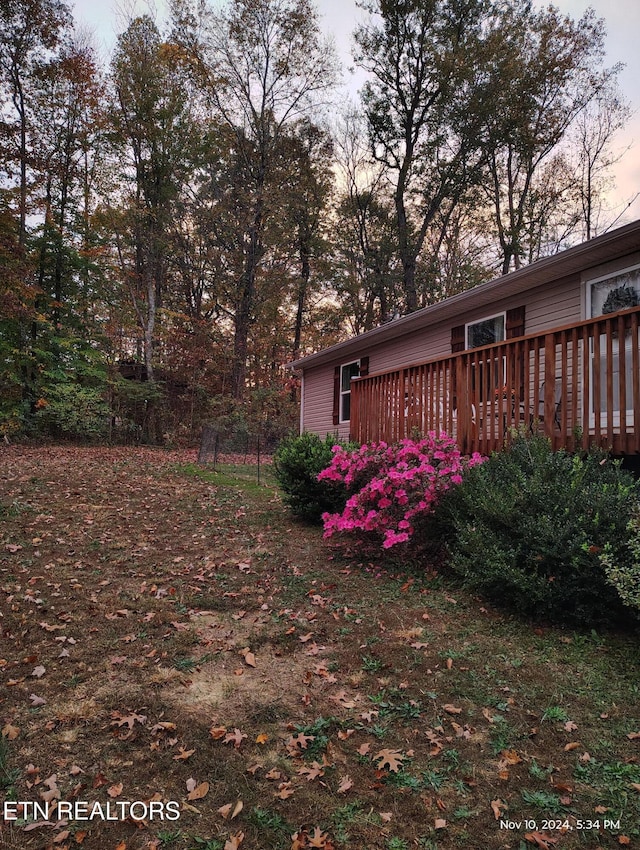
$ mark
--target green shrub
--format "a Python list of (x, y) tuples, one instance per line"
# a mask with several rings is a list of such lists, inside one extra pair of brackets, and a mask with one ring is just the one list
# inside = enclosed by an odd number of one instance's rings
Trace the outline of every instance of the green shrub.
[(605, 544), (604, 550), (600, 555), (600, 560), (605, 572), (608, 581), (617, 591), (624, 604), (640, 612), (640, 510), (636, 510), (627, 526), (627, 536), (624, 545), (615, 547), (609, 542)]
[(617, 560), (627, 536), (626, 529), (638, 500), (638, 488), (631, 476), (601, 454), (593, 453), (583, 458), (562, 451), (553, 452), (546, 438), (518, 436), (509, 449), (493, 455), (487, 462), (470, 470), (461, 485), (450, 492), (442, 505), (452, 533), (448, 544), (451, 567), (464, 578), (467, 584), (493, 600), (540, 619), (580, 624), (618, 620), (624, 610), (619, 593), (608, 579), (599, 555), (605, 551)]
[(274, 469), (278, 483), (284, 494), (284, 501), (295, 516), (309, 522), (319, 523), (323, 513), (341, 511), (344, 507), (347, 496), (345, 486), (330, 482), (316, 480), (318, 474), (330, 464), (333, 456), (332, 449), (333, 445), (345, 445), (342, 441), (329, 434), (323, 441), (317, 435), (306, 432), (300, 435), (287, 438), (280, 443), (274, 455)]

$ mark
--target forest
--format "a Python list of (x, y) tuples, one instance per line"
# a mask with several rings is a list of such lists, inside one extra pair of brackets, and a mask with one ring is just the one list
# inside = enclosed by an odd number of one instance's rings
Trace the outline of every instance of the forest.
[(105, 63), (64, 0), (0, 0), (0, 436), (184, 445), (198, 439), (203, 423), (214, 423), (227, 433), (258, 433), (269, 444), (297, 425), (297, 382), (288, 362), (594, 236), (611, 225), (605, 201), (618, 151), (615, 138), (630, 114), (617, 84), (620, 65), (606, 66), (604, 25), (591, 10), (575, 21), (552, 6), (536, 10), (528, 0), (363, 0), (364, 19), (353, 34), (353, 63), (366, 77), (355, 103), (345, 95), (343, 70), (311, 0), (171, 0), (167, 21), (159, 22), (147, 14), (128, 20)]

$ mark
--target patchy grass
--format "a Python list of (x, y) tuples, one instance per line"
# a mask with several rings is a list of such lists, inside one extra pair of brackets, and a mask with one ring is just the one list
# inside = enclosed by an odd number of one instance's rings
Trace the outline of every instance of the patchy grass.
[(453, 848), (610, 848), (640, 843), (640, 665), (637, 637), (612, 633), (579, 633), (523, 622), (490, 609), (446, 582), (433, 568), (419, 571), (326, 544), (318, 531), (293, 522), (283, 508), (266, 466), (259, 485), (252, 469), (196, 467), (192, 455), (147, 449), (5, 448), (0, 457), (0, 675), (0, 801), (79, 802), (102, 805), (139, 801), (167, 813), (169, 800), (179, 807), (179, 819), (58, 820), (34, 826), (32, 816), (0, 826), (0, 848), (88, 848), (92, 850), (253, 850)]

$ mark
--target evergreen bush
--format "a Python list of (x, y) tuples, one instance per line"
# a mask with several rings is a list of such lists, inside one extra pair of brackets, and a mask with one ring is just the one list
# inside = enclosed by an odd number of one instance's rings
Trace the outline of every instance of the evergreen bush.
[(624, 604), (640, 613), (640, 508), (634, 512), (627, 526), (627, 537), (623, 546), (614, 546), (610, 543), (605, 544), (604, 550), (600, 555), (600, 560), (605, 572), (608, 581), (617, 591)]
[(472, 587), (494, 601), (525, 614), (552, 621), (579, 624), (595, 624), (618, 619), (624, 611), (620, 594), (608, 578), (600, 556), (605, 551), (617, 564), (624, 554), (627, 528), (638, 501), (638, 488), (631, 475), (601, 453), (591, 453), (584, 457), (573, 456), (564, 451), (554, 452), (544, 436), (518, 436), (508, 450), (493, 455), (487, 462), (470, 470), (461, 484), (441, 504), (440, 524), (448, 524), (451, 533), (448, 543), (451, 567)]
[(327, 435), (323, 441), (315, 434), (305, 432), (299, 435), (286, 438), (277, 447), (273, 460), (276, 479), (284, 495), (284, 501), (295, 516), (308, 522), (319, 523), (324, 513), (342, 510), (347, 498), (345, 485), (318, 480), (319, 473), (331, 463), (333, 456), (332, 447), (345, 444), (334, 436)]

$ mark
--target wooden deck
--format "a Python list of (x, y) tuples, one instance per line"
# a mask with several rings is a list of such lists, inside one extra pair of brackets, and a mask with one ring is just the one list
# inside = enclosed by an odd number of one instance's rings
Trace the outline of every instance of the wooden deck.
[(478, 451), (484, 454), (501, 449), (515, 427), (538, 430), (549, 436), (555, 449), (563, 447), (573, 451), (597, 445), (619, 455), (640, 452), (640, 308), (636, 308), (459, 353), (443, 358), (353, 380), (351, 386), (351, 438), (359, 442), (378, 441), (394, 442), (418, 434), (445, 431), (456, 439), (463, 453)]

